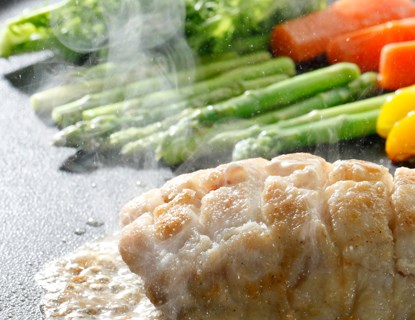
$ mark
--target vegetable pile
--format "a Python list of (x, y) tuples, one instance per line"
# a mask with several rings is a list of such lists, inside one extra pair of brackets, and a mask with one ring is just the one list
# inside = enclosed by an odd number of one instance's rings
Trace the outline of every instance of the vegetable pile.
[[(91, 93), (78, 99), (77, 84), (71, 84), (38, 93), (31, 98), (38, 112), (50, 110), (55, 123), (62, 128), (53, 141), (55, 145), (105, 153), (115, 153), (126, 159), (141, 159), (154, 151), (156, 158), (169, 165), (177, 165), (192, 158), (214, 153), (232, 155), (236, 159), (254, 156), (269, 157), (276, 152), (282, 152), (306, 145), (312, 145), (323, 142), (334, 142), (375, 133), (376, 114), (384, 97), (379, 97), (375, 100), (364, 100), (359, 104), (317, 111), (374, 95), (377, 90), (377, 74), (373, 72), (361, 73), (356, 64), (342, 63), (297, 75), (294, 62), (288, 57), (271, 58), (267, 52), (258, 52), (199, 66), (195, 71), (198, 80), (193, 84), (175, 89), (152, 92), (153, 82), (159, 79), (151, 77), (97, 93)], [(346, 113), (357, 113), (360, 124), (355, 121), (349, 126)], [(265, 139), (278, 141), (278, 151), (273, 143), (264, 144)], [(189, 70), (183, 70), (177, 75), (186, 77)], [(345, 131), (356, 125), (355, 133)], [(258, 136), (262, 138), (253, 143), (252, 139)], [(102, 106), (103, 100), (112, 102)], [(244, 60), (243, 67), (237, 64)], [(321, 131), (330, 133), (325, 136)], [(74, 100), (68, 102), (68, 97)]]
[[(31, 101), (35, 112), (49, 114), (60, 130), (53, 141), (56, 146), (69, 147), (89, 152), (97, 152), (136, 161), (152, 157), (168, 165), (174, 166), (195, 158), (220, 155), (240, 159), (259, 156), (270, 158), (280, 153), (323, 143), (330, 143), (377, 134), (387, 138), (386, 150), (393, 162), (409, 159), (415, 152), (398, 150), (403, 137), (408, 133), (415, 118), (411, 115), (404, 118), (412, 107), (401, 108), (402, 116), (391, 122), (394, 112), (386, 105), (404, 94), (413, 94), (414, 90), (393, 91), (415, 83), (413, 68), (415, 56), (415, 33), (415, 5), (409, 0), (339, 0), (325, 9), (325, 2), (318, 0), (297, 1), (269, 0), (257, 3), (244, 0), (230, 1), (185, 0), (182, 4), (186, 14), (183, 23), (175, 22), (176, 29), (168, 29), (162, 18), (173, 14), (165, 7), (149, 29), (142, 30), (157, 35), (151, 44), (143, 49), (145, 57), (152, 56), (149, 68), (140, 68), (130, 60), (121, 61), (104, 61), (111, 56), (113, 24), (125, 31), (128, 24), (115, 23), (118, 14), (124, 18), (126, 11), (147, 15), (156, 11), (158, 1), (141, 1), (138, 9), (128, 1), (116, 0), (103, 2), (92, 0), (81, 2), (68, 0), (58, 5), (45, 7), (9, 21), (0, 40), (0, 56), (5, 56), (47, 49), (74, 61), (86, 54), (98, 57), (98, 64), (90, 67), (76, 67), (75, 72), (81, 81), (71, 79), (65, 84), (33, 94)], [(197, 66), (186, 65), (171, 71), (161, 70), (158, 58), (164, 55), (163, 47), (179, 42), (182, 35), (190, 47)], [(304, 72), (302, 64), (317, 61), (322, 55), (327, 58), (327, 65)], [(402, 125), (393, 127), (402, 118)], [(267, 49), (269, 44), (273, 57)]]
[[(47, 49), (62, 53), (68, 58), (76, 59), (83, 54), (97, 51), (105, 54), (106, 48), (111, 45), (110, 38), (113, 32), (124, 37), (131, 33), (131, 27), (137, 27), (132, 33), (149, 35), (167, 41), (184, 33), (191, 48), (200, 55), (221, 54), (228, 50), (241, 51), (265, 49), (268, 45), (268, 35), (274, 25), (283, 21), (320, 9), (325, 6), (325, 0), (264, 0), (260, 1), (238, 0), (191, 0), (175, 1), (171, 5), (164, 1), (142, 0), (138, 1), (126, 0), (65, 0), (57, 4), (47, 6), (27, 13), (8, 21), (0, 37), (0, 57), (6, 57), (17, 54)], [(141, 16), (142, 22), (136, 25), (131, 25), (131, 15)], [(180, 21), (183, 10), (186, 15), (184, 21)], [(164, 41), (157, 41), (153, 45), (163, 45)]]
[[(378, 72), (378, 86), (386, 91), (397, 91), (387, 99), (377, 120), (377, 131), (380, 136), (386, 139), (386, 153), (393, 162), (399, 162), (411, 160), (415, 155), (415, 146), (411, 139), (414, 134), (413, 95), (413, 87), (404, 88), (415, 84), (415, 4), (411, 1), (406, 0), (378, 1), (370, 1), (361, 2), (350, 0), (339, 0), (324, 10), (277, 25), (273, 31), (271, 41), (272, 50), (276, 54), (286, 54), (298, 62), (324, 55), (329, 63), (349, 62), (357, 65), (361, 71), (369, 71)], [(310, 34), (306, 30), (318, 30)]]

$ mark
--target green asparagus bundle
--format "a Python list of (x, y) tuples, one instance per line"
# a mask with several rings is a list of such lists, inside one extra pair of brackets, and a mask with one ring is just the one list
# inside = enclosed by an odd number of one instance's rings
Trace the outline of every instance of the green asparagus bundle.
[[(166, 55), (159, 52), (144, 52), (138, 53), (126, 61), (120, 57), (107, 62), (105, 61), (91, 65), (73, 66), (67, 75), (68, 82), (82, 82), (109, 77), (116, 75), (123, 74), (131, 70), (138, 70), (142, 73), (144, 69), (147, 75), (154, 77), (161, 74), (169, 73), (169, 67), (166, 63)], [(181, 64), (177, 63), (170, 67), (177, 72), (181, 72), (185, 70), (189, 71), (190, 67), (194, 68), (196, 63), (195, 77), (208, 78), (215, 75), (224, 68), (223, 72), (231, 70), (227, 68), (233, 68), (233, 64), (240, 64), (235, 59), (250, 57), (246, 62), (252, 64), (260, 62), (270, 58), (270, 54), (265, 51), (257, 50), (249, 54), (241, 55), (233, 51), (206, 57), (195, 57), (194, 61)], [(213, 64), (217, 66), (217, 70), (206, 66)], [(231, 63), (224, 63), (226, 61)], [(232, 60), (236, 61), (230, 62)]]
[[(379, 108), (388, 96), (386, 95), (349, 104), (342, 104), (372, 96), (377, 91), (377, 74), (370, 72), (361, 75), (357, 66), (350, 63), (340, 63), (292, 77), (295, 73), (295, 65), (291, 59), (284, 57), (270, 59), (269, 55), (262, 52), (250, 56), (254, 62), (231, 66), (233, 58), (210, 64), (196, 72), (196, 83), (175, 89), (160, 91), (155, 83), (161, 79), (153, 77), (138, 81), (133, 80), (100, 93), (91, 93), (69, 103), (54, 108), (52, 114), (57, 123), (64, 128), (55, 136), (54, 145), (101, 152), (118, 151), (122, 157), (139, 158), (150, 153), (168, 165), (177, 165), (193, 157), (209, 153), (230, 154), (236, 159), (258, 156), (269, 157), (284, 151), (320, 143), (329, 143), (373, 133), (374, 124)], [(91, 71), (89, 83), (102, 81), (94, 75), (110, 69), (115, 65), (104, 64)], [(185, 69), (178, 74), (184, 82), (191, 76)], [(211, 69), (215, 65), (223, 70), (230, 69), (224, 72)], [(72, 90), (82, 83), (71, 83)], [(57, 90), (53, 94), (61, 94)], [(203, 149), (202, 154), (197, 153)]]
[[(197, 97), (171, 105), (167, 108), (161, 107), (150, 110), (140, 110), (148, 115), (146, 118), (162, 120), (143, 127), (133, 127), (118, 131), (113, 133), (106, 142), (106, 149), (118, 149), (130, 142), (143, 138), (160, 130), (167, 130), (171, 125), (175, 124), (191, 114), (188, 112), (184, 113), (183, 110), (200, 108), (206, 106), (226, 100), (241, 94), (246, 91), (263, 87), (288, 79), (288, 75), (278, 74), (253, 80), (242, 81), (241, 91), (237, 91), (231, 88), (220, 88)], [(138, 114), (136, 112), (133, 116), (142, 115), (143, 113)], [(124, 129), (127, 126), (123, 125)]]
[[(314, 110), (325, 109), (335, 106), (341, 105), (350, 102), (367, 98), (376, 94), (378, 89), (377, 82), (377, 73), (373, 72), (367, 72), (344, 86), (320, 93), (310, 98), (306, 99), (277, 111), (266, 113), (260, 116), (251, 119), (245, 120), (245, 125), (243, 129), (235, 130), (217, 130), (219, 134), (214, 134), (208, 143), (211, 148), (217, 150), (231, 150), (238, 141), (251, 137), (254, 137), (264, 130), (264, 125), (278, 122), (278, 127), (283, 127), (290, 123), (290, 119), (303, 115)], [(318, 112), (307, 114), (308, 118), (321, 116)], [(216, 129), (214, 126), (212, 129)]]
[(149, 154), (151, 154), (155, 159), (155, 153), (157, 148), (162, 142), (166, 132), (155, 132), (155, 133), (148, 135), (133, 142), (127, 143), (129, 144), (124, 145), (120, 152), (121, 156), (124, 158), (138, 160), (136, 159), (141, 159)]
[[(199, 108), (214, 103), (225, 100), (243, 93), (244, 91), (261, 87), (284, 80), (289, 76), (283, 74), (278, 74), (240, 82), (238, 87), (225, 87), (201, 94), (190, 99), (173, 104), (167, 107), (163, 106), (151, 109), (140, 109), (129, 117), (125, 116), (118, 116), (114, 114), (98, 116), (90, 120), (86, 120), (80, 121), (61, 130), (54, 138), (54, 145), (61, 146), (89, 149), (113, 150), (119, 148), (129, 140), (133, 140), (139, 138), (138, 136), (144, 132), (148, 135), (159, 129), (162, 123), (165, 129), (167, 129), (167, 124), (171, 125), (177, 122), (185, 116), (184, 110), (191, 108)], [(122, 130), (108, 141), (106, 139), (110, 134), (119, 130)], [(132, 126), (133, 130), (125, 131)], [(140, 128), (151, 123), (155, 124)], [(166, 121), (161, 120), (167, 117)]]
[(137, 72), (137, 69), (140, 68), (140, 75), (145, 69), (145, 73), (153, 76), (160, 72), (159, 68), (157, 68), (157, 61), (162, 58), (157, 54), (148, 55), (148, 53), (141, 53), (126, 61), (119, 61), (119, 59), (112, 61), (97, 62), (97, 64), (88, 64), (79, 66), (77, 65), (73, 65), (71, 71), (70, 69), (66, 76), (67, 80), (66, 84), (89, 81), (122, 74), (131, 71)]
[(232, 87), (239, 91), (242, 86), (243, 89), (243, 81), (249, 80), (276, 74), (285, 74), (291, 76), (295, 74), (295, 67), (294, 63), (290, 58), (284, 57), (271, 59), (271, 60), (250, 66), (242, 67), (228, 72), (214, 78), (199, 82), (192, 85), (180, 88), (156, 92), (139, 98), (100, 107), (90, 109), (82, 112), (82, 118), (88, 120), (101, 115), (118, 114), (126, 114), (138, 108), (144, 108), (148, 109), (172, 103), (191, 98), (198, 95), (207, 93), (213, 90), (225, 87)]
[[(138, 108), (145, 103), (153, 106), (165, 103), (172, 103), (174, 99), (179, 99), (188, 97), (198, 94), (197, 89), (202, 93), (215, 87), (208, 84), (213, 82), (213, 80), (198, 81), (197, 86), (188, 85), (178, 90), (174, 89), (156, 92), (158, 88), (165, 86), (160, 83), (166, 81), (166, 79), (158, 78), (153, 78), (142, 81), (134, 82), (122, 87), (118, 87), (100, 93), (88, 95), (80, 99), (56, 108), (52, 112), (52, 117), (58, 126), (64, 127), (82, 119), (83, 118), (87, 120), (102, 115), (114, 114), (119, 112)], [(258, 61), (258, 64), (269, 68), (270, 73), (274, 70), (278, 72), (290, 74), (294, 72), (294, 64), (289, 59), (284, 59), (277, 61), (274, 59), (266, 61), (271, 63), (269, 65), (265, 62)], [(244, 69), (252, 70), (257, 64), (252, 62), (251, 67), (239, 67), (235, 70), (246, 70)], [(223, 73), (223, 77), (228, 74), (231, 78), (232, 71)], [(203, 80), (200, 71), (197, 80)], [(266, 57), (262, 54), (256, 54), (257, 57)], [(255, 76), (255, 72), (250, 72), (251, 77)], [(222, 86), (226, 85), (225, 81), (222, 81)], [(232, 64), (229, 62), (228, 67)]]
[(110, 136), (106, 146), (112, 150), (121, 148), (120, 155), (129, 157), (142, 154), (143, 152), (147, 152), (151, 147), (156, 147), (163, 137), (167, 129), (179, 121), (181, 117), (187, 117), (189, 109), (175, 116), (169, 117), (163, 120), (141, 128), (134, 127), (114, 133)]
[(376, 133), (376, 121), (382, 105), (390, 98), (391, 94), (384, 95), (360, 101), (325, 110), (319, 110), (301, 117), (289, 120), (283, 125), (279, 124), (267, 126), (256, 138), (251, 138), (245, 139), (237, 143), (233, 152), (233, 159), (235, 160), (253, 157), (261, 157), (270, 158), (283, 152), (306, 146), (312, 146), (323, 143), (334, 143), (340, 141), (367, 136)]
[[(248, 119), (217, 124), (211, 127), (204, 127), (200, 126), (193, 129), (192, 135), (182, 136), (180, 141), (173, 142), (176, 148), (181, 150), (182, 155), (186, 156), (185, 160), (198, 150), (202, 145), (204, 149), (214, 150), (217, 153), (225, 153), (232, 150), (235, 144), (239, 141), (246, 138), (258, 135), (266, 124), (274, 123), (278, 122), (282, 126), (290, 121), (281, 121), (301, 115), (313, 110), (326, 108), (374, 95), (377, 90), (377, 74), (373, 72), (369, 72), (362, 75), (344, 86), (327, 91), (279, 110), (270, 112)], [(154, 125), (154, 131), (150, 131), (153, 135), (149, 136), (149, 131), (136, 128), (130, 132), (118, 132), (112, 135), (117, 138), (117, 144), (126, 144), (121, 150), (121, 154), (128, 157), (135, 156), (157, 146), (162, 140), (163, 134), (155, 131), (166, 129), (166, 126), (161, 126), (157, 128)], [(177, 119), (167, 118), (169, 126), (177, 122)], [(133, 138), (138, 140), (127, 144)]]
[(234, 98), (222, 103), (197, 110), (191, 116), (180, 121), (178, 124), (171, 127), (163, 139), (157, 150), (157, 157), (169, 165), (174, 165), (182, 162), (188, 158), (188, 149), (184, 148), (189, 142), (187, 137), (192, 137), (196, 136), (199, 129), (227, 119), (242, 118), (247, 118), (251, 117), (274, 110), (278, 110), (291, 104), (336, 87), (344, 85), (355, 79), (360, 75), (360, 71), (356, 65), (348, 63), (341, 63), (299, 75), (264, 88), (252, 91), (250, 93)]
[[(160, 88), (161, 82), (167, 79), (176, 79), (176, 83), (188, 83), (190, 78), (199, 81), (213, 77), (225, 72), (247, 65), (252, 65), (269, 60), (271, 58), (268, 52), (261, 51), (233, 59), (214, 62), (204, 65), (199, 66), (194, 70), (185, 70), (181, 71), (176, 74), (165, 74), (164, 77), (156, 76), (160, 71), (155, 72), (153, 68), (144, 68), (129, 70), (128, 72), (109, 77), (104, 77), (100, 79), (94, 79), (90, 81), (59, 86), (36, 93), (31, 98), (31, 102), (35, 111), (40, 112), (50, 112), (53, 108), (58, 107), (76, 100), (83, 99), (72, 106), (73, 109), (84, 108), (85, 103), (94, 106), (115, 101), (119, 101), (132, 92), (138, 95), (152, 92)], [(93, 96), (82, 99), (85, 96), (94, 93), (98, 93)], [(131, 82), (135, 82), (133, 86), (124, 87), (131, 84)], [(110, 91), (109, 93), (100, 93), (103, 92)]]

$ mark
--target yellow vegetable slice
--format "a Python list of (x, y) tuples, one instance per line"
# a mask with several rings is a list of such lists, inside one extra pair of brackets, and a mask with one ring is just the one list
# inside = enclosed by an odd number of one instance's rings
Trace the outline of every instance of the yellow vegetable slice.
[(400, 162), (408, 160), (415, 156), (415, 113), (413, 112), (398, 122), (396, 124), (390, 131), (386, 141), (386, 152), (389, 158), (394, 162)]
[(407, 116), (410, 111), (415, 111), (415, 86), (411, 86), (397, 91), (383, 106), (380, 112), (379, 116), (377, 120), (377, 132), (381, 137), (386, 138), (391, 130), (395, 123)]

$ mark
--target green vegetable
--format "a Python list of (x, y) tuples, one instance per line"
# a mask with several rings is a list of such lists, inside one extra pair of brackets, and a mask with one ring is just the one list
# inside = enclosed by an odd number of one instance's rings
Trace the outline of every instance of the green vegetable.
[(355, 79), (360, 75), (360, 70), (355, 64), (347, 63), (339, 63), (334, 65), (305, 73), (267, 87), (253, 91), (243, 96), (224, 102), (213, 107), (200, 110), (195, 116), (200, 122), (206, 125), (212, 124), (220, 119), (233, 118), (247, 118), (273, 110), (279, 109), (295, 102), (312, 96), (318, 93), (346, 84)]
[[(111, 135), (109, 139), (107, 147), (112, 150), (117, 149), (121, 149), (121, 155), (127, 155), (138, 154), (142, 151), (143, 139), (147, 141), (149, 136), (157, 135), (158, 138), (151, 138), (151, 142), (159, 141), (164, 136), (165, 132), (170, 126), (179, 121), (181, 117), (186, 116), (186, 112), (183, 112), (177, 115), (169, 117), (161, 121), (140, 128), (134, 127), (116, 132)], [(149, 146), (145, 143), (144, 144), (146, 149)]]
[(249, 118), (273, 110), (277, 110), (296, 102), (333, 88), (344, 85), (355, 79), (360, 75), (360, 71), (356, 65), (348, 63), (340, 63), (331, 66), (296, 76), (261, 89), (254, 90), (249, 93), (218, 104), (197, 110), (189, 117), (184, 119), (177, 124), (171, 127), (158, 148), (157, 153), (158, 158), (163, 160), (167, 165), (174, 165), (185, 161), (189, 156), (189, 149), (185, 147), (189, 144), (188, 137), (197, 137), (199, 130), (203, 130), (203, 127), (210, 126), (219, 121), (236, 118)]
[(111, 133), (114, 131), (114, 127), (118, 127), (122, 124), (129, 126), (141, 126), (144, 120), (140, 117), (131, 119), (127, 118), (122, 118), (112, 115), (108, 115), (106, 116), (101, 116), (88, 121), (80, 121), (73, 125), (67, 127), (58, 132), (55, 136), (53, 142), (55, 146), (62, 146), (78, 148), (86, 150), (94, 150), (98, 149), (103, 140)]
[(53, 88), (34, 94), (31, 98), (31, 103), (36, 112), (49, 112), (56, 107), (63, 106), (54, 112), (55, 121), (60, 124), (61, 118), (67, 117), (69, 122), (72, 116), (79, 120), (82, 110), (122, 100), (123, 98), (133, 94), (140, 95), (153, 92), (160, 88), (167, 79), (176, 79), (176, 82), (183, 84), (188, 83), (190, 78), (199, 81), (219, 75), (221, 73), (247, 65), (252, 65), (271, 59), (269, 52), (258, 52), (229, 60), (214, 62), (208, 64), (199, 66), (194, 70), (185, 70), (181, 71), (176, 74), (169, 74), (164, 77), (160, 76), (156, 77), (161, 72), (156, 70), (147, 68), (141, 69), (134, 69), (114, 76), (78, 83), (70, 84)]
[[(240, 82), (241, 86), (236, 88), (219, 88), (210, 92), (196, 96), (189, 100), (182, 101), (171, 105), (167, 108), (164, 105), (156, 108), (148, 109), (139, 109), (132, 113), (130, 117), (125, 117), (114, 115), (99, 116), (90, 120), (80, 121), (61, 130), (54, 138), (54, 144), (57, 146), (63, 146), (87, 149), (94, 149), (98, 148), (107, 150), (112, 149), (119, 148), (127, 142), (141, 138), (145, 135), (149, 135), (162, 128), (167, 129), (167, 125), (170, 126), (189, 114), (189, 112), (184, 113), (184, 110), (190, 108), (199, 108), (217, 102), (228, 99), (236, 95), (242, 94), (244, 91), (277, 82), (287, 78), (286, 75), (277, 74), (272, 76)], [(109, 141), (105, 140), (109, 134), (122, 129), (123, 130), (110, 137)], [(146, 126), (127, 130), (126, 128), (134, 127), (137, 126)], [(147, 124), (157, 122), (150, 125)]]
[(184, 99), (188, 99), (198, 95), (207, 93), (210, 91), (224, 87), (232, 87), (236, 88), (243, 87), (243, 81), (254, 79), (268, 75), (279, 74), (295, 75), (295, 66), (292, 60), (286, 57), (278, 57), (265, 62), (232, 70), (215, 78), (195, 83), (194, 85), (182, 87), (178, 89), (174, 89), (156, 92), (142, 97), (142, 98), (85, 110), (82, 114), (82, 118), (88, 120), (101, 115), (118, 114), (123, 114), (137, 108), (153, 108), (161, 105), (170, 104)]
[[(34, 110), (38, 113), (49, 113), (54, 108), (65, 104), (80, 98), (88, 100), (85, 96), (91, 93), (104, 91), (108, 88), (112, 88), (116, 87), (119, 88), (124, 86), (130, 82), (147, 75), (142, 71), (131, 70), (130, 72), (109, 77), (83, 82), (78, 82), (51, 88), (37, 93), (31, 96), (31, 103)], [(102, 93), (103, 97), (105, 97), (106, 93)]]
[(0, 32), (0, 57), (4, 57), (6, 58), (12, 55), (28, 52), (43, 50), (43, 48), (50, 48), (55, 47), (61, 50), (63, 47), (54, 35), (50, 25), (50, 13), (60, 10), (65, 6), (65, 3), (58, 3), (60, 4), (47, 6), (24, 14), (7, 22), (6, 27)]
[[(282, 121), (297, 117), (313, 110), (324, 109), (356, 100), (363, 99), (375, 94), (378, 89), (377, 82), (377, 74), (373, 72), (367, 72), (344, 86), (320, 93), (312, 97), (291, 105), (280, 110), (269, 112), (251, 119), (244, 120), (245, 125), (243, 129), (235, 130), (224, 130), (220, 128), (217, 130), (218, 134), (213, 135), (208, 144), (212, 149), (223, 150), (231, 150), (238, 141), (257, 135), (266, 128), (262, 125), (280, 122), (276, 125), (279, 127), (286, 125), (283, 123), (290, 123), (290, 120)], [(317, 117), (322, 114), (317, 113), (312, 113)], [(212, 129), (216, 129), (214, 126)]]
[(279, 124), (267, 126), (256, 138), (251, 138), (245, 139), (237, 143), (233, 152), (233, 160), (255, 157), (261, 157), (270, 158), (288, 150), (293, 150), (300, 147), (311, 146), (322, 143), (333, 143), (344, 140), (367, 136), (376, 133), (376, 121), (381, 107), (387, 100), (390, 96), (390, 94), (385, 95), (356, 102), (325, 110), (319, 110), (304, 116), (287, 121), (284, 125)]
[(94, 0), (67, 0), (59, 3), (42, 7), (23, 14), (7, 22), (0, 39), (0, 57), (7, 57), (18, 54), (49, 49), (62, 54), (67, 58), (72, 59), (76, 59), (80, 54), (99, 50), (106, 46), (108, 39), (108, 26), (106, 22), (110, 17), (117, 14), (120, 8), (121, 0), (104, 1)]
[(133, 142), (127, 143), (121, 150), (120, 154), (124, 157), (129, 159), (133, 158), (140, 159), (144, 157), (142, 156), (147, 156), (148, 153), (154, 154), (157, 147), (162, 141), (164, 137), (164, 132), (156, 132), (146, 136), (140, 139)]
[[(47, 49), (63, 53), (70, 58), (75, 58), (81, 54), (115, 48), (131, 40), (145, 39), (142, 43), (151, 48), (164, 44), (179, 34), (183, 33), (191, 48), (199, 55), (217, 54), (235, 49), (245, 51), (251, 47), (263, 50), (267, 48), (267, 36), (274, 25), (285, 20), (320, 9), (326, 5), (326, 0), (264, 0), (260, 1), (240, 0), (188, 0), (172, 2), (165, 2), (149, 0), (132, 1), (112, 0), (105, 1), (95, 0), (66, 0), (56, 5), (48, 5), (10, 20), (5, 26), (0, 39), (0, 56), (7, 57), (11, 55)], [(181, 14), (183, 5), (185, 10), (185, 18)], [(132, 27), (138, 31), (131, 35)], [(114, 38), (114, 34), (124, 35)], [(147, 21), (150, 15), (152, 21)], [(122, 37), (124, 42), (118, 42)]]
[(249, 43), (256, 47), (266, 48), (268, 41), (267, 37), (276, 24), (286, 20), (292, 18), (320, 9), (326, 5), (326, 1), (316, 0), (264, 0), (260, 1), (240, 0), (186, 0), (186, 11), (185, 34), (191, 48), (200, 54), (208, 54), (226, 51), (233, 47), (237, 50), (241, 47), (240, 42), (246, 39), (253, 40), (242, 46), (244, 48), (249, 47)]
[(277, 75), (246, 81), (244, 83), (242, 91), (236, 92), (235, 90), (223, 88), (215, 90), (205, 95), (200, 96), (188, 102), (186, 101), (172, 105), (167, 108), (160, 108), (152, 109), (151, 112), (146, 111), (149, 117), (154, 116), (156, 110), (160, 110), (159, 120), (166, 116), (164, 120), (154, 123), (144, 127), (134, 127), (115, 132), (109, 137), (109, 141), (106, 142), (105, 148), (114, 149), (118, 149), (131, 142), (131, 145), (126, 149), (131, 150), (127, 153), (135, 153), (133, 145), (136, 141), (161, 130), (166, 130), (172, 125), (176, 123), (190, 114), (189, 111), (179, 113), (184, 109), (193, 108), (197, 108), (228, 99), (236, 95), (242, 94), (244, 91), (261, 87), (284, 80), (288, 76), (284, 75)]
[(108, 62), (99, 62), (93, 65), (73, 66), (73, 69), (68, 72), (67, 77), (69, 79), (69, 83), (83, 82), (110, 77), (130, 72), (134, 72), (139, 76), (153, 77), (160, 73), (160, 66), (157, 65), (157, 61), (163, 58), (160, 54), (153, 54), (150, 56), (145, 53), (137, 54), (127, 61), (119, 59), (114, 59), (114, 61)]

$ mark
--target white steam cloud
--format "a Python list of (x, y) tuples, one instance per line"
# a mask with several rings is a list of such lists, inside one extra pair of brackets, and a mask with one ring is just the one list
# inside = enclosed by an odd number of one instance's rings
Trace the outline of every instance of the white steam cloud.
[(183, 0), (176, 1), (154, 0), (83, 0), (90, 2), (90, 6), (97, 9), (85, 10), (78, 9), (86, 5), (76, 7), (70, 13), (72, 17), (64, 16), (62, 12), (67, 15), (68, 11), (57, 11), (50, 16), (51, 23), (58, 39), (64, 46), (76, 52), (85, 53), (100, 51), (104, 52), (105, 58), (108, 62), (120, 64), (120, 68), (125, 68), (127, 72), (133, 69), (143, 71), (143, 77), (149, 74), (148, 70), (152, 69), (151, 74), (156, 74), (166, 79), (160, 89), (169, 89), (180, 85), (174, 76), (179, 69), (192, 69), (194, 65), (194, 56), (184, 37), (185, 5)]

